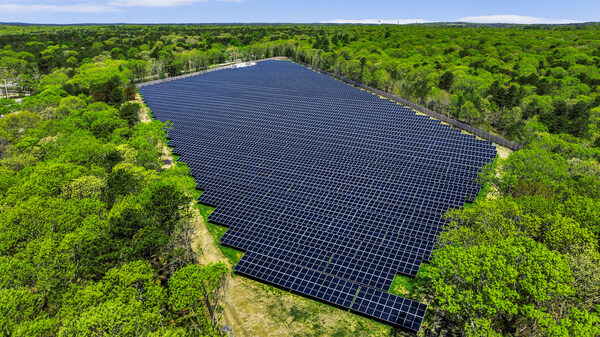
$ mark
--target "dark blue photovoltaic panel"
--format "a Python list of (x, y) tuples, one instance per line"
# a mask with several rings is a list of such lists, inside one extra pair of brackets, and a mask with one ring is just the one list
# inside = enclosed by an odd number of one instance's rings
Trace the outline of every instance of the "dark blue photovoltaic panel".
[(396, 274), (416, 275), (422, 262), (429, 260), (443, 222), (441, 217), (447, 210), (460, 207), (475, 197), (481, 188), (475, 181), (482, 167), (497, 155), (493, 144), (468, 135), (394, 102), (355, 88), (289, 61), (267, 61), (251, 67), (225, 70), (140, 88), (144, 99), (158, 119), (173, 122), (173, 128), (167, 132), (174, 151), (189, 166), (199, 188), (205, 191), (197, 201), (217, 207), (208, 220), (229, 227), (220, 243), (247, 252), (235, 268), (237, 272), (406, 329), (418, 331), (424, 316), (426, 305), (387, 293)]

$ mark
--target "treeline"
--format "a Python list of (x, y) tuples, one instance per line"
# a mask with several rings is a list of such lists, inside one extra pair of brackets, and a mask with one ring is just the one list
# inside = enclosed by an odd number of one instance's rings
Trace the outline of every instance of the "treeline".
[(0, 336), (72, 336), (91, 335), (220, 336), (219, 319), (224, 307), (223, 298), (228, 270), (224, 263), (200, 266), (190, 240), (195, 230), (191, 205), (195, 184), (183, 162), (164, 170), (161, 158), (166, 141), (164, 129), (167, 125), (157, 121), (139, 123), (140, 104), (124, 101), (132, 94), (128, 89), (128, 69), (120, 66), (126, 61), (107, 60), (106, 62), (86, 63), (71, 72), (72, 77), (60, 71), (42, 77), (36, 95), (24, 99), (21, 105), (12, 106), (0, 120)]
[(4, 26), (0, 33), (0, 76), (16, 80), (18, 88), (24, 91), (34, 90), (43, 76), (60, 71), (71, 78), (79, 65), (107, 60), (122, 61), (122, 66), (131, 70), (127, 74), (130, 84), (204, 69), (213, 64), (278, 56), (287, 56), (382, 90), (390, 92), (472, 125), (496, 132), (512, 140), (521, 141), (524, 124), (535, 116), (553, 132), (570, 134), (596, 142), (600, 137), (598, 131), (600, 116), (600, 29), (597, 25), (569, 26), (494, 28), (482, 26), (345, 26), (285, 25), (263, 26), (116, 26), (30, 27)]

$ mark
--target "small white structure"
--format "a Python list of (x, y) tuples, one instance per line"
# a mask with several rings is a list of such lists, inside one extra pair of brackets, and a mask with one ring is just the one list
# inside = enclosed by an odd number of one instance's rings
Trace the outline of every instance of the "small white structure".
[(234, 66), (237, 68), (241, 68), (251, 66), (253, 66), (257, 64), (256, 62), (242, 62), (244, 63), (239, 63)]

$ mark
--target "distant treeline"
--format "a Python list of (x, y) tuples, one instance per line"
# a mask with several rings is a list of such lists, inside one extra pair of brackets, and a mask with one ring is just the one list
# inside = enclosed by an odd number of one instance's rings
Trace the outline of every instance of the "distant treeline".
[(435, 25), (383, 26), (315, 25), (232, 26), (220, 25), (163, 25), (151, 26), (129, 25), (71, 26), (3, 26), (0, 32), (0, 76), (18, 81), (17, 87), (24, 91), (33, 91), (45, 75), (60, 73), (72, 78), (80, 65), (106, 60), (122, 60), (121, 66), (129, 69), (128, 82), (132, 83), (204, 69), (214, 64), (276, 56), (288, 56), (385, 91), (393, 93), (470, 124), (500, 133), (512, 140), (519, 140), (524, 123), (535, 116), (553, 132), (563, 132), (594, 140), (598, 138), (596, 130), (600, 104), (600, 43), (597, 37), (600, 30), (598, 24), (555, 26), (522, 26), (498, 29), (480, 25)]

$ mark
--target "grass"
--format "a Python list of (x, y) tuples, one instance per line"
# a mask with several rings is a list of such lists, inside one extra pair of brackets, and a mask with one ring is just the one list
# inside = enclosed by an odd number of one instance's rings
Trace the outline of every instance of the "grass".
[(422, 301), (422, 298), (427, 286), (426, 277), (428, 273), (430, 266), (428, 263), (422, 263), (416, 277), (411, 277), (397, 274), (394, 278), (393, 282), (390, 288), (389, 293), (411, 299), (418, 301)]
[[(244, 253), (229, 247), (224, 246), (220, 244), (220, 240), (227, 230), (227, 228), (215, 224), (208, 221), (208, 217), (214, 210), (214, 208), (200, 203), (196, 203), (196, 207), (203, 218), (206, 225), (208, 231), (212, 237), (215, 242), (216, 246), (220, 249), (223, 254), (229, 261), (232, 265), (236, 265), (240, 260)], [(194, 198), (197, 199), (201, 194), (201, 192), (197, 191), (194, 194)]]
[(474, 207), (478, 202), (483, 201), (487, 198), (490, 191), (490, 187), (487, 183), (482, 186), (482, 187), (477, 195), (474, 199), (473, 202), (466, 202), (463, 206), (464, 209), (466, 209)]
[(393, 280), (393, 282), (390, 288), (389, 293), (400, 296), (407, 297), (414, 291), (415, 285), (414, 278), (398, 274), (396, 274)]
[[(268, 302), (268, 310), (274, 321), (289, 327), (293, 336), (389, 336), (391, 332), (390, 326), (356, 315), (347, 312), (324, 303), (293, 294), (288, 291), (263, 283), (257, 282), (253, 284), (265, 294), (264, 300)], [(220, 245), (219, 241), (228, 228), (208, 222), (207, 218), (215, 209), (209, 206), (201, 204), (195, 204), (204, 219), (207, 229), (224, 256), (234, 265), (241, 259), (243, 253), (232, 248)], [(197, 190), (193, 197), (197, 198), (203, 193)]]
[(264, 301), (268, 301), (267, 308), (275, 322), (279, 322), (288, 328), (287, 332), (292, 336), (385, 336), (389, 336), (391, 332), (391, 327), (387, 325), (348, 312), (321, 302), (300, 296), (288, 293), (280, 289), (272, 287), (274, 292)]
[(208, 222), (206, 222), (207, 229), (215, 241), (215, 242), (225, 257), (229, 260), (232, 265), (236, 265), (241, 259), (244, 253), (233, 248), (224, 246), (219, 243), (221, 238), (226, 232), (227, 228)]
[[(473, 207), (478, 203), (478, 202), (483, 201), (488, 198), (488, 196), (491, 190), (491, 186), (487, 183), (485, 183), (482, 187), (477, 195), (471, 203), (468, 202), (464, 204), (463, 208), (467, 209)], [(494, 173), (497, 170), (500, 159), (498, 154), (494, 159), (491, 164), (490, 171), (491, 169)]]

